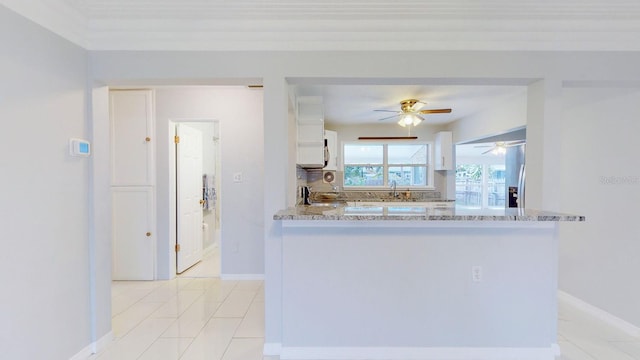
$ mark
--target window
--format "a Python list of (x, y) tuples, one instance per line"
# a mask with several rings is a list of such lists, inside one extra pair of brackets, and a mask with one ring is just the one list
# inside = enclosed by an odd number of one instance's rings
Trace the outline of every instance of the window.
[(368, 143), (345, 143), (343, 149), (344, 179), (344, 186), (354, 188), (365, 188), (388, 187), (394, 182), (398, 187), (411, 188), (425, 188), (433, 186), (432, 181), (431, 170), (429, 166), (430, 150), (429, 144), (423, 143)]
[(466, 163), (464, 164), (458, 164), (456, 170), (456, 203), (458, 206), (472, 208), (504, 208), (506, 192), (505, 185), (505, 164), (480, 164)]

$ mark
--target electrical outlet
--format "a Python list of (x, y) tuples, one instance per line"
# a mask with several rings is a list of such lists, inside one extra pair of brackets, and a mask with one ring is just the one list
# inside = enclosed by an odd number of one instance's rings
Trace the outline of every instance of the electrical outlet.
[(241, 172), (238, 172), (233, 174), (233, 181), (237, 183), (241, 182), (243, 181), (243, 177)]
[(482, 267), (477, 265), (476, 266), (472, 266), (472, 278), (473, 282), (482, 282), (483, 275), (482, 268)]

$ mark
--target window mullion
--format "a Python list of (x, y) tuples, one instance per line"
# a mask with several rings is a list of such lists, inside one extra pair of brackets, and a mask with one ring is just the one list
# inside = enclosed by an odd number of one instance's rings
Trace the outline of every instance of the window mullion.
[(388, 144), (383, 144), (383, 183), (385, 187), (390, 185), (389, 184), (388, 173), (389, 173), (388, 164)]

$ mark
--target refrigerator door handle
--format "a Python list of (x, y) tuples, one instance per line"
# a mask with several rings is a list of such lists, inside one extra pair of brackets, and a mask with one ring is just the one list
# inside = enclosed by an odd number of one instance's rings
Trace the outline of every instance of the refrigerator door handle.
[(526, 169), (524, 164), (520, 166), (520, 168), (518, 182), (518, 198), (517, 200), (518, 204), (518, 208), (524, 208), (525, 206), (525, 191)]

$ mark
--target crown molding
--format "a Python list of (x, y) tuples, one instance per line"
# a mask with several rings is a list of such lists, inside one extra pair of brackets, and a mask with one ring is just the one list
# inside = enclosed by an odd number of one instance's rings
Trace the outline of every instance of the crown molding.
[(426, 22), (421, 20), (404, 20), (401, 27), (396, 21), (349, 20), (343, 21), (267, 20), (248, 22), (230, 20), (210, 21), (123, 20), (115, 22), (108, 20), (93, 20), (89, 24), (88, 46), (89, 50), (170, 50), (193, 51), (348, 51), (449, 51), (466, 50), (489, 51), (640, 51), (640, 20), (611, 21), (603, 20), (593, 23), (587, 20), (568, 22), (564, 20), (480, 20), (440, 19)]
[(77, 9), (64, 0), (0, 0), (0, 4), (56, 34), (84, 48), (89, 47), (86, 41), (87, 29), (87, 18)]
[(361, 2), (348, 1), (324, 3), (313, 0), (300, 0), (286, 3), (260, 0), (237, 0), (230, 2), (203, 0), (148, 1), (110, 0), (0, 0), (0, 3), (61, 36), (89, 50), (262, 51), (447, 51), (466, 50), (489, 51), (640, 51), (640, 3), (623, 0), (609, 0), (606, 4), (583, 0), (561, 1), (524, 1), (516, 3), (505, 0), (497, 0), (490, 3), (464, 0), (437, 1), (433, 0), (401, 0), (391, 3), (386, 0), (370, 0), (364, 7)]

